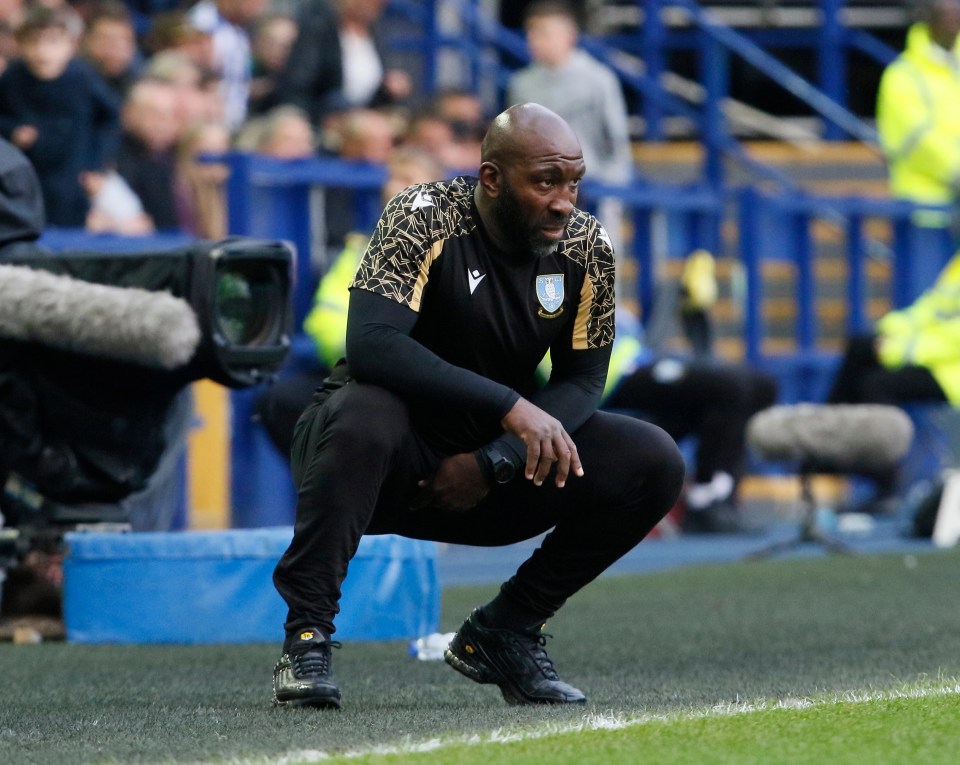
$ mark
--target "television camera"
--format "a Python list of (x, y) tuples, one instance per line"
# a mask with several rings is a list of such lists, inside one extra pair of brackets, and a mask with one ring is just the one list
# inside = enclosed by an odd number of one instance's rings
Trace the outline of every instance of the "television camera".
[(64, 505), (59, 517), (74, 522), (84, 521), (82, 503), (115, 501), (144, 486), (164, 447), (161, 437), (165, 415), (175, 395), (187, 384), (205, 377), (234, 388), (251, 386), (274, 375), (289, 351), (291, 320), (290, 296), (292, 255), (284, 243), (237, 239), (198, 243), (170, 251), (130, 254), (24, 251), (0, 259), (0, 455), (0, 464), (49, 500)]

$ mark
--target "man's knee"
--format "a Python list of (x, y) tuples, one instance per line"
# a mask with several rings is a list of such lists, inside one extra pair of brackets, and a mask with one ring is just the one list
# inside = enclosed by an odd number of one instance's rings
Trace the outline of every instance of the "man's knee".
[(647, 489), (651, 500), (656, 502), (668, 510), (675, 504), (682, 491), (686, 469), (684, 457), (673, 438), (661, 428), (651, 425), (647, 436), (653, 455), (653, 462), (646, 480), (648, 484)]
[(599, 458), (597, 468), (602, 476), (600, 491), (615, 493), (609, 500), (619, 502), (631, 502), (643, 497), (643, 505), (655, 504), (663, 507), (665, 513), (676, 502), (682, 488), (685, 474), (684, 459), (676, 443), (667, 432), (655, 425), (626, 416), (604, 413), (604, 430), (610, 430), (603, 440), (606, 444)]

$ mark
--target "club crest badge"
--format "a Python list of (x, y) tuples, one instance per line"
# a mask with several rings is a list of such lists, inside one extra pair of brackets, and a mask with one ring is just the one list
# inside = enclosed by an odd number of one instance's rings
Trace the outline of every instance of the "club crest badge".
[(541, 317), (550, 318), (558, 316), (563, 311), (562, 306), (564, 298), (564, 285), (563, 274), (552, 274), (550, 275), (538, 275), (536, 279), (536, 292), (538, 300), (542, 308), (538, 313)]

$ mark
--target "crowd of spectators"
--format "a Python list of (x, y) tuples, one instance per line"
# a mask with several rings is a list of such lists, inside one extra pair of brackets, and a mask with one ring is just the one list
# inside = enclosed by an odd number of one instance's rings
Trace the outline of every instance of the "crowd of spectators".
[[(470, 92), (417, 93), (408, 73), (387, 66), (379, 31), (385, 0), (201, 0), (192, 3), (155, 2), (149, 15), (133, 0), (6, 0), (0, 8), (0, 134), (22, 150), (36, 167), (43, 187), (47, 225), (132, 235), (175, 231), (212, 239), (228, 234), (225, 192), (229, 166), (201, 161), (201, 155), (239, 150), (289, 159), (325, 155), (385, 165), (394, 149), (408, 145), (436, 156), (445, 176), (479, 164), (479, 142), (486, 126), (479, 98)], [(337, 194), (327, 193), (327, 220), (336, 221)]]

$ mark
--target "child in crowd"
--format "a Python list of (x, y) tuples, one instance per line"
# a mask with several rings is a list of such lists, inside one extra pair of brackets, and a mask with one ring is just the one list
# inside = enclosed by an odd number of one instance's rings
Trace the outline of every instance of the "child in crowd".
[(118, 0), (104, 0), (94, 6), (87, 20), (86, 28), (81, 39), (82, 56), (93, 66), (120, 98), (124, 98), (133, 83), (138, 77), (141, 61), (131, 14), (126, 5)]
[(26, 11), (16, 33), (20, 54), (0, 76), (0, 133), (26, 154), (39, 175), (48, 225), (83, 228), (90, 202), (80, 179), (88, 172), (100, 172), (114, 159), (119, 133), (119, 100), (93, 68), (76, 56), (80, 20), (70, 8), (51, 8), (36, 6)]

